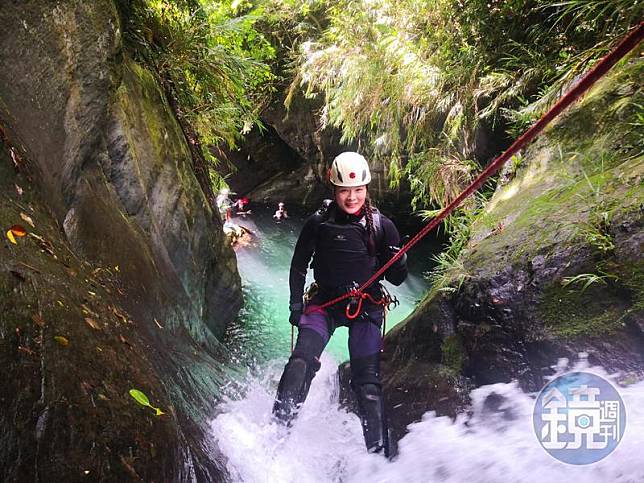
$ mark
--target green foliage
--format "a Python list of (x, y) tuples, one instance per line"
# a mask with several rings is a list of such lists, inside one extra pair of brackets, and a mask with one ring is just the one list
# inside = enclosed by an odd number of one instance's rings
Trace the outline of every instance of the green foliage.
[(412, 209), (417, 209), (427, 205), (427, 199), (440, 206), (445, 206), (455, 198), (472, 180), (479, 167), (474, 161), (460, 158), (456, 155), (448, 159), (437, 149), (429, 149), (409, 157), (405, 170), (408, 174), (413, 172), (413, 176), (409, 176), (413, 196), (411, 201)]
[[(510, 128), (513, 135), (525, 129), (559, 94), (561, 89), (603, 55), (613, 42), (641, 18), (641, 3), (623, 0), (421, 0), (223, 0), (133, 0), (123, 33), (131, 52), (155, 68), (176, 101), (178, 113), (192, 123), (205, 146), (224, 142), (231, 146), (258, 121), (258, 115), (276, 84), (292, 78), (287, 104), (300, 87), (306, 95), (323, 98), (322, 124), (340, 127), (344, 141), (357, 143), (374, 161), (381, 163), (394, 187), (406, 176), (412, 186), (414, 209), (445, 205), (472, 177), (478, 127), (482, 125)], [(206, 148), (203, 155), (217, 162)]]
[(142, 391), (135, 389), (130, 389), (129, 393), (131, 397), (135, 399), (140, 405), (151, 408), (151, 409), (155, 410), (155, 415), (158, 416), (165, 414), (162, 410), (156, 407), (152, 406), (147, 396)]
[[(458, 292), (463, 284), (470, 276), (466, 269), (460, 256), (462, 251), (468, 243), (473, 222), (477, 219), (490, 192), (486, 194), (480, 194), (475, 197), (471, 205), (464, 209), (458, 210), (444, 222), (444, 228), (449, 236), (449, 242), (445, 250), (433, 257), (436, 264), (435, 268), (429, 273), (428, 277), (433, 291)], [(442, 210), (422, 210), (418, 213), (426, 220), (435, 216)]]
[[(125, 43), (135, 58), (153, 68), (162, 80), (168, 94), (173, 98), (176, 114), (189, 123), (199, 136), (205, 158), (213, 163), (217, 162), (208, 149), (210, 145), (225, 143), (231, 147), (258, 122), (258, 113), (265, 103), (271, 91), (272, 74), (266, 62), (274, 56), (274, 49), (254, 27), (260, 11), (248, 9), (247, 1), (217, 1), (179, 0), (172, 2), (161, 0), (134, 0), (124, 30)], [(242, 9), (249, 10), (242, 14)]]
[(583, 194), (577, 195), (582, 203), (591, 207), (587, 221), (578, 223), (579, 227), (578, 234), (585, 240), (587, 244), (599, 251), (602, 255), (606, 255), (613, 251), (615, 247), (612, 236), (609, 232), (612, 214), (606, 198), (604, 195), (604, 184), (607, 180), (603, 175), (605, 168), (605, 161), (603, 156), (597, 166), (599, 173), (591, 179), (584, 168), (582, 166), (582, 172), (585, 181), (589, 189)]
[[(279, 5), (288, 5), (292, 23), (297, 25), (299, 51), (293, 61), (297, 68), (292, 88), (301, 87), (307, 95), (323, 97), (322, 124), (341, 128), (344, 140), (358, 143), (361, 149), (384, 166), (394, 187), (404, 175), (411, 182), (415, 207), (445, 206), (451, 194), (468, 181), (472, 170), (477, 130), (481, 125), (510, 127), (512, 136), (520, 133), (558, 97), (562, 89), (608, 50), (617, 38), (638, 22), (642, 12), (640, 2), (621, 0), (512, 0), (473, 0), (466, 2), (458, 0), (339, 0), (282, 0)], [(305, 22), (302, 12), (313, 9), (317, 12), (315, 25)]]
[(261, 32), (276, 50), (276, 54), (273, 64), (273, 70), (278, 78), (277, 83), (287, 86), (296, 75), (297, 66), (293, 61), (303, 43), (312, 38), (319, 37), (326, 26), (326, 2), (315, 0), (258, 0), (257, 4), (261, 8), (262, 14), (256, 25), (257, 30)]
[[(464, 113), (464, 103), (460, 98), (457, 85), (447, 86), (448, 81), (425, 54), (428, 41), (435, 41), (438, 46), (440, 39), (427, 38), (418, 22), (437, 23), (444, 2), (439, 2), (438, 12), (431, 6), (410, 1), (394, 3), (385, 1), (365, 2), (348, 0), (334, 3), (327, 8), (329, 26), (321, 36), (303, 44), (297, 61), (301, 68), (295, 82), (300, 82), (309, 96), (324, 95), (325, 104), (321, 123), (341, 128), (344, 142), (355, 141), (366, 144), (360, 149), (370, 152), (371, 158), (382, 162), (395, 186), (403, 173), (404, 158), (409, 156), (413, 166), (428, 165), (425, 171), (428, 177), (437, 173), (448, 174), (442, 187), (428, 188), (433, 180), (417, 177), (411, 181), (418, 190), (416, 200), (434, 196), (441, 197), (454, 190), (455, 180), (467, 179), (468, 157), (456, 152), (440, 172), (435, 161), (446, 153), (442, 146), (453, 144), (465, 130), (470, 120)], [(445, 126), (442, 137), (440, 126)]]
[(589, 273), (584, 273), (569, 277), (562, 278), (562, 286), (566, 287), (570, 285), (581, 286), (581, 291), (584, 291), (593, 284), (607, 285), (607, 280), (617, 281), (618, 277), (612, 274), (606, 273), (599, 274)]

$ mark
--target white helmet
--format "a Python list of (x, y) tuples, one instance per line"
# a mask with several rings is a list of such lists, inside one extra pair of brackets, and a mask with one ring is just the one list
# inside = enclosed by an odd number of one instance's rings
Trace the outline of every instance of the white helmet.
[(343, 152), (335, 158), (329, 171), (329, 180), (333, 185), (343, 187), (353, 187), (367, 185), (371, 180), (371, 176), (368, 164), (365, 158), (360, 154), (353, 152)]

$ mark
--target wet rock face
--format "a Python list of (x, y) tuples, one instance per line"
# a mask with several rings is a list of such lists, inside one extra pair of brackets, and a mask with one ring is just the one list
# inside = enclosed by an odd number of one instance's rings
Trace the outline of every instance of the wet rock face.
[[(240, 306), (240, 280), (236, 270), (236, 259), (226, 243), (218, 216), (212, 211), (191, 170), (191, 156), (180, 129), (158, 85), (150, 73), (131, 62), (126, 62), (107, 131), (109, 156), (102, 165), (103, 172), (127, 215), (129, 222), (141, 228), (150, 235), (149, 243), (160, 261), (154, 261), (157, 266), (167, 266), (171, 272), (167, 278), (176, 278), (172, 283), (173, 291), (179, 292), (183, 304), (192, 309), (185, 319), (195, 321), (187, 327), (198, 340), (206, 340), (199, 327), (203, 322), (216, 337), (221, 336), (227, 323), (235, 316)], [(174, 289), (174, 284), (179, 284), (179, 290)]]
[(247, 195), (253, 200), (263, 202), (276, 202), (280, 201), (310, 207), (318, 207), (323, 198), (327, 196), (326, 171), (334, 157), (341, 152), (352, 148), (340, 143), (340, 134), (333, 128), (321, 129), (317, 113), (320, 108), (318, 101), (306, 99), (297, 94), (287, 112), (281, 98), (276, 99), (262, 114), (262, 120), (266, 128), (260, 131), (256, 129), (242, 142), (239, 151), (225, 152), (235, 169), (228, 179), (234, 191)]
[[(401, 402), (401, 410), (391, 412), (394, 428), (403, 428), (429, 409), (441, 414), (452, 414), (462, 408), (467, 398), (459, 388), (517, 380), (524, 390), (538, 391), (560, 357), (575, 360), (583, 351), (589, 362), (637, 379), (644, 377), (643, 249), (644, 241), (644, 164), (640, 147), (629, 125), (633, 110), (615, 114), (614, 103), (637, 96), (636, 86), (641, 78), (642, 62), (636, 59), (612, 73), (522, 154), (520, 166), (499, 186), (483, 213), (474, 220), (468, 246), (462, 251), (445, 290), (432, 292), (409, 318), (390, 332), (385, 341), (384, 389), (392, 399), (413, 391), (418, 397)], [(617, 86), (632, 86), (617, 93)]]
[[(289, 145), (282, 140), (271, 125), (267, 125), (261, 130), (255, 127), (245, 138), (243, 144), (239, 150), (225, 152), (226, 157), (235, 169), (231, 169), (230, 166), (223, 166), (221, 172), (235, 192), (241, 195), (253, 194), (253, 200), (262, 202), (273, 201), (255, 189), (275, 177), (276, 173), (291, 172), (306, 162)], [(303, 189), (299, 189), (299, 195), (303, 195)], [(293, 198), (285, 201), (293, 201)]]
[[(187, 478), (180, 465), (194, 458), (187, 437), (194, 439), (198, 432), (179, 425), (179, 412), (173, 404), (167, 388), (172, 386), (171, 378), (164, 376), (158, 365), (158, 345), (153, 349), (145, 330), (146, 320), (135, 315), (120, 304), (119, 295), (127, 290), (114, 267), (103, 267), (83, 261), (77, 257), (65, 239), (57, 222), (26, 176), (15, 175), (11, 152), (0, 142), (0, 219), (24, 225), (28, 234), (12, 243), (3, 235), (0, 245), (0, 360), (4, 375), (0, 391), (0, 480), (5, 481), (30, 481), (35, 480), (78, 481), (82, 479), (126, 481), (180, 481)], [(137, 404), (127, 393), (131, 389), (140, 389), (167, 414), (157, 418), (152, 411)], [(14, 156), (22, 163), (25, 159), (14, 149)], [(25, 214), (33, 225), (23, 219)]]
[[(341, 134), (336, 128), (321, 125), (319, 113), (321, 106), (319, 101), (305, 98), (299, 92), (294, 97), (287, 112), (280, 97), (262, 113), (262, 120), (267, 127), (263, 132), (254, 131), (242, 144), (239, 151), (225, 153), (236, 170), (228, 179), (234, 191), (247, 195), (253, 200), (265, 202), (285, 201), (290, 205), (297, 204), (310, 209), (317, 209), (324, 198), (330, 197), (331, 189), (327, 179), (327, 172), (334, 158), (342, 152), (359, 150), (358, 145), (341, 143)], [(372, 181), (369, 186), (371, 197), (388, 212), (408, 212), (409, 189), (403, 181), (401, 190), (390, 190), (383, 166), (371, 163)]]
[[(34, 457), (41, 463), (49, 459), (64, 461), (66, 451), (79, 451), (93, 434), (102, 433), (107, 449), (95, 457), (104, 474), (138, 474), (147, 481), (181, 480), (199, 476), (212, 482), (221, 470), (206, 449), (203, 424), (214, 404), (224, 374), (219, 362), (223, 351), (217, 339), (241, 306), (241, 292), (234, 254), (225, 242), (219, 217), (212, 211), (194, 175), (190, 153), (181, 130), (152, 74), (128, 59), (121, 46), (119, 19), (113, 1), (84, 2), (71, 0), (64, 2), (12, 2), (0, 8), (0, 22), (5, 26), (0, 33), (0, 125), (32, 180), (19, 180), (37, 195), (41, 220), (47, 220), (47, 238), (61, 237), (57, 243), (72, 255), (67, 265), (78, 275), (82, 269), (110, 274), (119, 283), (102, 294), (90, 287), (91, 297), (105, 298), (103, 316), (113, 315), (110, 305), (135, 323), (128, 334), (111, 332), (105, 341), (83, 338), (86, 344), (74, 344), (76, 357), (67, 359), (43, 342), (45, 358), (62, 358), (56, 365), (29, 366), (25, 359), (13, 360), (8, 376), (17, 380), (29, 373), (33, 379), (47, 371), (56, 391), (5, 394), (2, 403), (13, 407), (14, 419), (24, 425), (24, 431), (49, 431), (69, 425), (84, 427), (61, 434), (66, 444), (46, 443)], [(120, 418), (131, 402), (126, 392), (132, 386), (140, 388), (169, 409), (171, 419), (161, 431), (153, 419), (144, 419), (152, 446), (143, 450), (124, 436), (133, 427), (138, 413), (130, 408), (127, 418)], [(103, 389), (105, 411), (100, 418), (70, 417), (74, 409), (61, 412), (52, 408), (61, 397), (80, 405), (91, 402), (76, 400), (78, 379), (98, 388), (104, 381), (111, 389)], [(17, 262), (17, 252), (3, 251), (0, 260), (3, 273), (2, 302), (16, 305), (23, 287), (8, 275)], [(87, 303), (78, 293), (53, 320), (80, 321), (65, 328), (73, 336), (89, 327), (78, 314)], [(34, 283), (53, 285), (49, 303), (56, 304), (69, 281), (51, 274), (54, 268), (44, 264), (34, 276)], [(107, 358), (94, 376), (86, 372), (97, 349), (112, 344), (130, 350), (126, 355)], [(25, 323), (3, 318), (0, 344), (5, 352), (15, 358), (13, 342), (7, 335)], [(15, 447), (1, 445), (0, 466), (22, 451), (28, 440), (18, 439)], [(5, 190), (15, 192), (7, 170), (13, 163), (8, 144), (2, 144)], [(8, 479), (36, 474), (31, 460), (25, 460), (4, 476)], [(35, 401), (47, 411), (28, 416)], [(156, 457), (163, 457), (164, 464), (153, 465)], [(3, 430), (13, 423), (6, 419), (2, 423)], [(142, 368), (136, 377), (129, 369)]]
[[(150, 285), (159, 285), (156, 295), (161, 300), (178, 298), (184, 307), (186, 320), (205, 321), (215, 335), (220, 335), (240, 304), (239, 279), (232, 268), (235, 254), (221, 246), (223, 238), (219, 220), (210, 209), (191, 171), (191, 159), (182, 134), (153, 78), (142, 69), (122, 58), (118, 19), (114, 5), (106, 1), (90, 6), (82, 2), (70, 2), (51, 9), (46, 3), (3, 9), (3, 21), (16, 27), (2, 38), (3, 65), (10, 66), (0, 74), (5, 124), (26, 147), (37, 168), (43, 189), (71, 243), (86, 255), (102, 263), (121, 266), (124, 278), (130, 277), (137, 290), (150, 292)], [(212, 292), (206, 293), (207, 286), (231, 302), (214, 317)], [(196, 327), (189, 327), (195, 336), (201, 331)]]

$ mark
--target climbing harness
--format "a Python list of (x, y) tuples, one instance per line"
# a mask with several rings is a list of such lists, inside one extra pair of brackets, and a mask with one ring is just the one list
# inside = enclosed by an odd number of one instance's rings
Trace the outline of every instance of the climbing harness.
[[(377, 280), (399, 259), (421, 239), (437, 226), (469, 196), (483, 185), (486, 180), (500, 169), (506, 161), (540, 134), (547, 125), (587, 91), (598, 80), (602, 77), (620, 60), (640, 43), (644, 37), (644, 20), (626, 36), (613, 50), (602, 59), (588, 72), (541, 117), (537, 122), (522, 135), (505, 151), (490, 163), (466, 189), (449, 204), (411, 239), (386, 263), (370, 278), (359, 287), (317, 306), (307, 307), (303, 313), (307, 314), (321, 310), (349, 298), (357, 299), (361, 307), (363, 299), (371, 297), (363, 291)], [(348, 307), (346, 314), (349, 318)]]
[(345, 308), (345, 315), (349, 320), (353, 320), (359, 316), (362, 312), (363, 301), (368, 299), (372, 304), (382, 306), (384, 310), (391, 310), (396, 307), (399, 303), (398, 299), (390, 294), (388, 290), (382, 285), (380, 285), (381, 295), (380, 299), (376, 300), (370, 293), (360, 291), (358, 284), (354, 282), (354, 287), (350, 289), (347, 293), (349, 300)]
[(381, 347), (380, 352), (384, 352), (384, 339), (386, 332), (386, 324), (387, 312), (393, 309), (400, 304), (399, 300), (388, 291), (384, 285), (380, 284), (381, 298), (377, 300), (370, 294), (359, 290), (359, 286), (354, 281), (355, 285), (348, 293), (350, 298), (345, 309), (345, 315), (350, 320), (357, 318), (361, 313), (364, 300), (367, 299), (374, 304), (382, 306), (383, 314), (383, 319), (381, 333)]
[[(387, 312), (393, 309), (400, 304), (399, 300), (387, 290), (385, 286), (381, 284), (379, 286), (381, 297), (377, 299), (369, 293), (358, 291), (359, 286), (355, 281), (353, 285), (347, 292), (350, 297), (345, 308), (345, 316), (350, 320), (356, 319), (362, 312), (364, 300), (368, 300), (375, 305), (383, 307), (383, 321), (381, 333), (382, 342), (381, 351), (384, 350), (384, 336), (386, 332), (386, 320)], [(320, 289), (315, 281), (305, 290), (304, 299), (305, 306), (311, 301), (316, 294), (318, 294)], [(295, 327), (291, 325), (291, 354), (294, 350), (295, 332)]]

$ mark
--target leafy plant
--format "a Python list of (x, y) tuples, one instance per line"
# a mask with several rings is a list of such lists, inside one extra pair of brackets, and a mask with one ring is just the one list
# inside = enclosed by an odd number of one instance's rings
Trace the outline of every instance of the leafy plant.
[(259, 121), (258, 114), (267, 101), (272, 90), (273, 76), (266, 62), (274, 56), (274, 49), (254, 27), (261, 11), (252, 9), (243, 14), (239, 13), (243, 2), (232, 1), (212, 2), (189, 0), (171, 2), (160, 0), (135, 0), (130, 8), (124, 34), (126, 44), (134, 57), (156, 71), (164, 86), (178, 117), (188, 123), (197, 133), (203, 156), (215, 166), (219, 162), (211, 153), (210, 146), (224, 143), (231, 147)]
[(431, 2), (379, 0), (280, 0), (279, 5), (288, 5), (297, 18), (303, 19), (301, 12), (309, 7), (317, 12), (315, 24), (302, 21), (299, 40), (294, 43), (294, 72), (291, 90), (300, 89), (307, 95), (321, 98), (325, 104), (320, 113), (322, 124), (341, 128), (344, 141), (355, 143), (383, 166), (393, 187), (405, 176), (411, 184), (415, 209), (442, 206), (449, 200), (449, 192), (461, 185), (468, 178), (477, 143), (477, 130), (484, 125), (509, 129), (511, 136), (520, 134), (559, 96), (564, 89), (608, 50), (617, 38), (638, 22), (642, 12), (640, 2), (621, 0), (519, 0), (508, 2), (497, 0), (439, 0)]
[[(469, 206), (460, 209), (446, 219), (443, 224), (443, 228), (449, 236), (449, 242), (445, 250), (433, 257), (436, 265), (428, 276), (433, 291), (458, 292), (463, 284), (470, 276), (466, 269), (460, 256), (461, 252), (468, 244), (473, 223), (478, 218), (485, 203), (492, 191), (488, 185), (487, 189), (475, 196)], [(421, 210), (418, 214), (427, 219), (435, 216), (442, 210)]]
[(583, 223), (579, 233), (587, 242), (590, 245), (598, 250), (603, 254), (608, 254), (614, 250), (615, 246), (611, 236), (607, 231), (607, 223), (596, 224), (588, 223)]
[(562, 286), (566, 287), (570, 285), (580, 285), (583, 293), (591, 284), (598, 284), (607, 285), (607, 280), (617, 281), (618, 277), (614, 275), (602, 272), (601, 274), (585, 273), (570, 277), (566, 277), (562, 279)]

